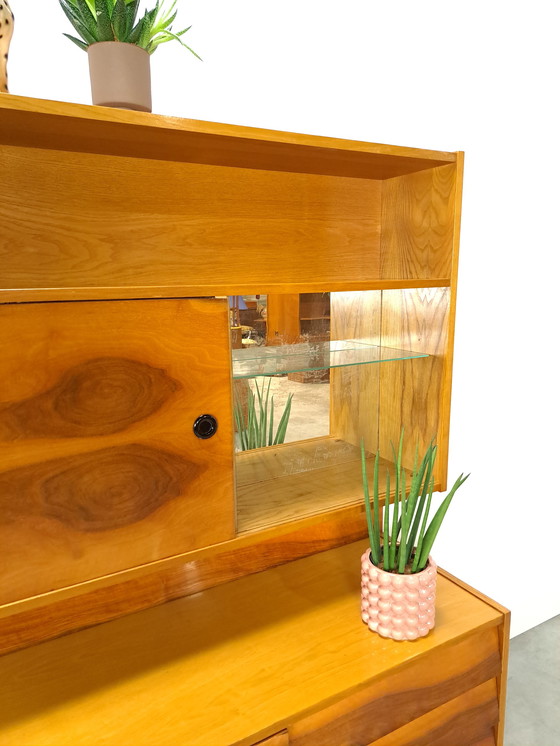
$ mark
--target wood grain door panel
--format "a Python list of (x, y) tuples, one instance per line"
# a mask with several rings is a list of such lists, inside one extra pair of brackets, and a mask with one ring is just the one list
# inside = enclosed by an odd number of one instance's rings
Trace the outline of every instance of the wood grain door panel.
[[(0, 591), (0, 603), (7, 603), (231, 538), (234, 534), (231, 397), (227, 302), (213, 299), (162, 299), (148, 300), (14, 304), (0, 306), (0, 333), (4, 344), (0, 364), (0, 539), (3, 549)], [(212, 414), (218, 421), (217, 435), (204, 441), (194, 436), (193, 423), (200, 414)]]

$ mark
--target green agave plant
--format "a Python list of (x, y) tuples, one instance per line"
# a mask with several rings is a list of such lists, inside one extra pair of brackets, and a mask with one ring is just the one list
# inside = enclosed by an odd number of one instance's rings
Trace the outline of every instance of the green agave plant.
[(274, 395), (270, 396), (270, 388), (271, 382), (269, 378), (266, 392), (264, 379), (260, 388), (257, 380), (255, 383), (256, 395), (251, 391), (249, 392), (247, 418), (244, 417), (242, 407), (238, 401), (235, 402), (234, 415), (240, 439), (241, 449), (243, 451), (266, 446), (280, 444), (284, 442), (290, 415), (293, 394), (289, 395), (276, 430), (274, 433)]
[(436, 456), (437, 446), (431, 442), (419, 464), (417, 451), (408, 494), (406, 484), (406, 474), (402, 466), (403, 432), (397, 450), (392, 445), (395, 464), (395, 496), (392, 511), (390, 507), (391, 475), (387, 470), (382, 522), (380, 526), (379, 471), (380, 459), (379, 450), (375, 455), (373, 478), (373, 501), (370, 496), (366, 468), (366, 456), (363, 440), (361, 448), (363, 488), (372, 563), (387, 571), (401, 574), (419, 572), (426, 567), (431, 549), (453, 497), (458, 489), (470, 475), (460, 475), (428, 524), (434, 486), (433, 469)]
[(61, 6), (80, 38), (67, 34), (63, 34), (85, 51), (91, 45), (98, 42), (117, 41), (137, 45), (152, 54), (161, 43), (176, 40), (200, 60), (200, 56), (184, 43), (181, 38), (191, 27), (175, 32), (171, 28), (177, 14), (175, 9), (177, 0), (173, 0), (169, 8), (164, 8), (164, 0), (157, 0), (155, 7), (146, 11), (139, 21), (137, 17), (140, 0), (59, 0)]

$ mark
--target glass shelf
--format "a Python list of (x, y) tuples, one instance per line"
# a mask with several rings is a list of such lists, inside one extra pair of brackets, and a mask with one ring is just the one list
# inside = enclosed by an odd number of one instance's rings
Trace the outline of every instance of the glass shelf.
[(379, 346), (353, 340), (312, 343), (307, 342), (292, 345), (251, 347), (247, 349), (233, 349), (233, 379), (250, 378), (257, 376), (273, 375), (391, 361), (427, 357), (427, 354)]

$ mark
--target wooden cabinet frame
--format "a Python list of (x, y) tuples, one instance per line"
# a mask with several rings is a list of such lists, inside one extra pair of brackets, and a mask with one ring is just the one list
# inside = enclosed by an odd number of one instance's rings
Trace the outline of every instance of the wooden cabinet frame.
[[(366, 366), (331, 371), (331, 436), (357, 447), (362, 436), (371, 450), (385, 449), (405, 425), (410, 449), (418, 438), (424, 445), (435, 436), (440, 448), (435, 482), (443, 490), (446, 485), (453, 338), (463, 154), (412, 149), (206, 123), (5, 95), (0, 98), (0, 139), (3, 177), (0, 186), (2, 287), (0, 302), (18, 310), (19, 304), (34, 304), (48, 316), (48, 303), (85, 301), (156, 302), (160, 299), (263, 293), (274, 295), (331, 292), (331, 327), (337, 340), (352, 337), (429, 354), (427, 358), (383, 366)], [(129, 567), (100, 572), (0, 605), (0, 645), (9, 650), (14, 644), (13, 630), (25, 629), (26, 643), (68, 628), (68, 608), (79, 608), (81, 623), (92, 623), (360, 538), (366, 531), (357, 482), (345, 499), (272, 525), (267, 519), (242, 522), (244, 499), (239, 493), (237, 533), (162, 556), (146, 553), (145, 560)], [(404, 453), (405, 465), (412, 466), (413, 451)], [(196, 341), (200, 350), (209, 355), (205, 342)], [(333, 494), (343, 488), (333, 483)]]

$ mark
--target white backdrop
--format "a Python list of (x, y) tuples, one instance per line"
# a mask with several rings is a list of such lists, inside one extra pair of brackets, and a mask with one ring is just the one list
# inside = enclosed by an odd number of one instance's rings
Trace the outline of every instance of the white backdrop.
[[(559, 554), (560, 488), (558, 484), (559, 379), (557, 357), (559, 209), (558, 89), (559, 49), (554, 0), (526, 2), (495, 0), (346, 0), (334, 3), (329, 0), (179, 0), (179, 27), (194, 24), (185, 39), (204, 59), (203, 64), (173, 42), (160, 47), (152, 58), (154, 112), (176, 116), (433, 149), (466, 151), (466, 160), (451, 432), (450, 479), (465, 471), (472, 475), (457, 495), (434, 549), (438, 563), (512, 609), (512, 634), (517, 634), (560, 613)], [(61, 35), (72, 31), (56, 0), (10, 0), (16, 19), (9, 66), (11, 93), (50, 99), (90, 103), (86, 55)]]

